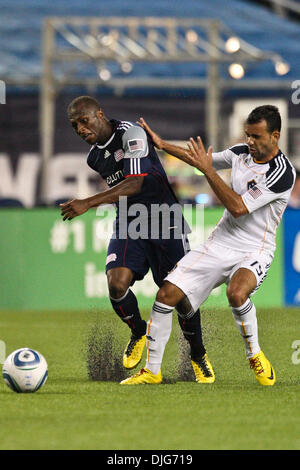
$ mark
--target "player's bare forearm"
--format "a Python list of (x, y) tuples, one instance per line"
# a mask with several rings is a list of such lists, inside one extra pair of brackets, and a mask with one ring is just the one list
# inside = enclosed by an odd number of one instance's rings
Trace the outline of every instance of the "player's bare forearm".
[(139, 193), (140, 193), (143, 182), (144, 176), (133, 176), (127, 178), (115, 186), (103, 192), (97, 194), (88, 198), (87, 199), (90, 208), (97, 207), (101, 204), (112, 204), (118, 202), (120, 196), (125, 196), (129, 197)]
[(216, 172), (212, 167), (204, 172), (204, 173), (207, 180), (212, 189), (219, 199), (232, 215), (236, 218), (242, 215), (245, 215), (248, 211), (243, 201), (241, 196), (231, 189)]
[(105, 191), (84, 199), (76, 199), (65, 202), (67, 203), (60, 204), (61, 208), (61, 214), (64, 220), (70, 220), (88, 211), (90, 208), (97, 207), (102, 204), (110, 204), (118, 202), (120, 196), (125, 196), (129, 197), (140, 193), (143, 182), (144, 176), (134, 176), (124, 180), (112, 188)]
[(162, 140), (161, 143), (161, 147), (159, 147), (167, 153), (187, 163), (190, 163), (188, 156), (188, 150), (185, 148), (169, 143), (166, 141)]

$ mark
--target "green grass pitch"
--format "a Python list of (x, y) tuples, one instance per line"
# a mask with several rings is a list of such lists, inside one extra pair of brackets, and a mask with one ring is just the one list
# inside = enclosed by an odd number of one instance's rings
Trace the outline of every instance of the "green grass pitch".
[[(216, 382), (210, 386), (182, 380), (182, 370), (190, 364), (183, 365), (179, 347), (181, 334), (174, 314), (172, 336), (167, 346), (163, 367), (164, 384), (157, 386), (120, 386), (118, 380), (125, 374), (120, 365), (122, 351), (129, 337), (129, 330), (112, 312), (0, 312), (0, 339), (6, 343), (6, 355), (19, 347), (31, 347), (43, 353), (49, 365), (49, 378), (44, 387), (35, 394), (16, 394), (7, 387), (1, 376), (0, 383), (0, 449), (35, 449), (180, 450), (211, 449), (218, 450), (235, 449), (300, 449), (300, 366), (292, 361), (292, 343), (300, 338), (300, 309), (258, 310), (260, 345), (276, 370), (277, 382), (274, 387), (263, 387), (258, 384), (246, 361), (243, 344), (228, 308), (220, 311), (204, 310), (202, 317), (205, 343), (216, 374)], [(100, 361), (94, 356), (104, 340), (104, 357)], [(103, 377), (110, 380), (91, 380), (89, 373), (96, 379), (100, 369)], [(149, 313), (143, 311), (143, 315), (146, 320)], [(144, 365), (145, 353), (140, 365)]]

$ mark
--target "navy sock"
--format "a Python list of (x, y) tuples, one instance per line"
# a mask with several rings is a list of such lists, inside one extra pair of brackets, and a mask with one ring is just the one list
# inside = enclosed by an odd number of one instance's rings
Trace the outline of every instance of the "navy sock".
[(178, 320), (184, 336), (189, 343), (191, 348), (191, 358), (194, 359), (202, 357), (206, 352), (205, 348), (203, 344), (201, 324), (200, 314), (200, 310), (198, 309), (191, 318), (184, 318), (178, 315)]
[(126, 323), (132, 331), (133, 334), (138, 337), (145, 335), (147, 326), (146, 322), (141, 317), (136, 297), (132, 291), (129, 288), (125, 295), (120, 299), (114, 299), (110, 297), (111, 304), (114, 310), (124, 323)]

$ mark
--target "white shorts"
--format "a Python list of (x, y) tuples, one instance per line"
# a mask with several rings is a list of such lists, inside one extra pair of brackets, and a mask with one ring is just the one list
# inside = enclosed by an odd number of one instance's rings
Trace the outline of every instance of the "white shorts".
[(180, 288), (187, 296), (194, 310), (196, 310), (207, 298), (213, 289), (224, 283), (228, 284), (234, 273), (240, 268), (246, 268), (252, 271), (256, 277), (257, 285), (251, 295), (259, 288), (266, 276), (273, 259), (273, 256), (269, 254), (256, 252), (247, 253), (233, 250), (222, 245), (216, 244), (213, 240), (209, 240), (196, 249), (190, 251), (178, 262), (174, 268), (165, 279)]

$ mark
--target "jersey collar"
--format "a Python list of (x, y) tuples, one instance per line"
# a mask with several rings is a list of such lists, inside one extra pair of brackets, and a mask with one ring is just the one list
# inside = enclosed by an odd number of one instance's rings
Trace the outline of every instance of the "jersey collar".
[(254, 163), (261, 165), (268, 164), (271, 162), (277, 157), (282, 154), (282, 151), (279, 149), (278, 153), (270, 160), (266, 161), (258, 161), (253, 157), (252, 156)]
[(97, 144), (95, 145), (99, 148), (102, 149), (106, 147), (111, 143), (114, 138), (115, 134), (115, 132), (114, 132), (107, 142), (104, 144), (103, 145)]
[(113, 125), (113, 133), (112, 135), (105, 144), (101, 145), (97, 143), (98, 144), (94, 144), (99, 148), (102, 149), (108, 146), (112, 141), (115, 135), (115, 131), (117, 126), (118, 121), (111, 119), (110, 121)]

